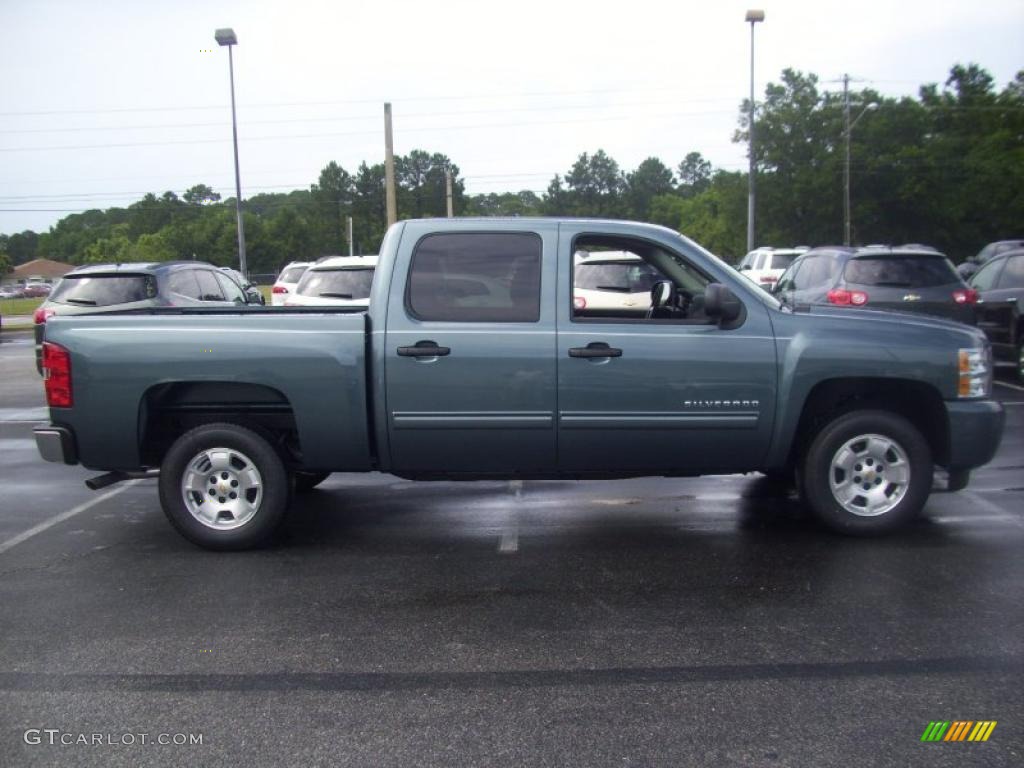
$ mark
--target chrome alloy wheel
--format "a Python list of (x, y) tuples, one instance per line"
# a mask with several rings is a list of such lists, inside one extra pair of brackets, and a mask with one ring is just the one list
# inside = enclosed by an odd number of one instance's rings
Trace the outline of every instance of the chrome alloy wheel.
[(258, 511), (263, 497), (263, 485), (262, 476), (250, 458), (239, 451), (231, 448), (217, 447), (204, 450), (197, 454), (188, 462), (181, 481), (181, 493), (187, 508), (194, 518), (207, 527), (217, 530), (230, 530), (246, 525)]
[(907, 453), (895, 440), (878, 434), (866, 434), (852, 438), (842, 445), (832, 458), (829, 474), (829, 482), (832, 495), (836, 502), (847, 511), (858, 516), (867, 517), (882, 515), (897, 506), (906, 494), (910, 484), (911, 474)]

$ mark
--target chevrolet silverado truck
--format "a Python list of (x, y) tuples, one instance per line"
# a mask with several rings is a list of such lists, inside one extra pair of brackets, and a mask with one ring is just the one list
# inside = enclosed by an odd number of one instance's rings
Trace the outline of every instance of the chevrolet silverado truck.
[[(174, 528), (198, 546), (239, 550), (265, 542), (282, 523), (295, 491), (310, 489), (332, 472), (380, 471), (411, 479), (530, 479), (677, 476), (758, 471), (794, 483), (807, 506), (830, 528), (862, 536), (891, 531), (920, 513), (932, 489), (935, 466), (946, 469), (951, 491), (967, 485), (970, 470), (988, 462), (997, 450), (1004, 424), (1003, 407), (991, 398), (992, 361), (989, 343), (978, 329), (942, 319), (833, 307), (784, 305), (697, 244), (671, 229), (631, 222), (513, 218), (411, 220), (394, 224), (383, 239), (368, 308), (150, 308), (131, 312), (51, 317), (45, 327), (43, 360), (50, 424), (34, 430), (41, 457), (107, 473), (86, 482), (95, 489), (131, 477), (158, 476), (160, 504)], [(576, 293), (578, 266), (603, 253), (635, 255), (655, 272), (649, 302), (587, 302)], [(597, 281), (587, 291), (622, 290)]]

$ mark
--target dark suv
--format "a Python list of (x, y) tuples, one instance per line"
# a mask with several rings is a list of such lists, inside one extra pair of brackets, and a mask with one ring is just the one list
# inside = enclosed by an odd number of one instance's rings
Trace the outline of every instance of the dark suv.
[(819, 304), (926, 313), (974, 325), (977, 292), (967, 286), (944, 255), (931, 247), (918, 245), (899, 246), (869, 246), (863, 247), (829, 246), (814, 248), (798, 258), (780, 278), (774, 293), (780, 300), (791, 305)]
[(991, 342), (994, 356), (998, 364), (1014, 366), (1020, 379), (1024, 381), (1024, 248), (999, 254), (990, 260), (976, 272), (970, 281), (970, 285), (979, 292), (978, 307), (978, 327), (985, 332)]
[(261, 303), (258, 292), (247, 293), (230, 275), (205, 262), (183, 261), (175, 262), (108, 264), (82, 266), (66, 274), (34, 314), (37, 369), (41, 371), (41, 347), (47, 318), (56, 315), (69, 315), (175, 306), (232, 306)]

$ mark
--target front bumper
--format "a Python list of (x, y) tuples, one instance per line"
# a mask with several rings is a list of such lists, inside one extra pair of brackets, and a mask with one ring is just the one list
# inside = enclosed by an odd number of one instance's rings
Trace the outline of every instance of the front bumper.
[(33, 429), (38, 451), (43, 459), (47, 461), (68, 464), (78, 464), (77, 450), (73, 433), (69, 429), (52, 425)]
[(997, 401), (991, 400), (946, 401), (949, 432), (949, 456), (946, 469), (959, 470), (966, 470), (978, 467), (991, 461), (998, 449), (1004, 429), (1005, 419), (1005, 412), (1002, 405)]

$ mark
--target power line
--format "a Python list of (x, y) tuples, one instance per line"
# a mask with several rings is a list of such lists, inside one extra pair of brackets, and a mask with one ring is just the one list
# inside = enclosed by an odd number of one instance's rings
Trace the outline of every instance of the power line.
[[(477, 130), (483, 128), (510, 128), (558, 124), (600, 123), (643, 118), (689, 117), (732, 114), (732, 110), (717, 110), (713, 111), (668, 113), (640, 115), (634, 112), (628, 115), (570, 119), (497, 123), (483, 123), (441, 126), (403, 126), (403, 134), (408, 134), (460, 130)], [(150, 146), (171, 146), (228, 143), (230, 139), (218, 138), (214, 139), (196, 139), (143, 142), (122, 142), (103, 144), (37, 146), (29, 147), (2, 147), (0, 152), (25, 152), (131, 148)], [(317, 133), (307, 134), (292, 134), (246, 137), (242, 142), (327, 138), (338, 138), (358, 136), (377, 136), (380, 130)]]
[[(579, 89), (526, 92), (510, 92), (497, 89), (485, 93), (453, 95), (409, 96), (402, 98), (390, 98), (391, 103), (411, 103), (441, 101), (458, 101), (519, 98), (530, 98), (552, 96), (600, 94), (629, 92), (664, 93), (679, 92), (684, 89), (677, 87), (623, 87), (600, 89)], [(220, 110), (226, 109), (226, 105), (222, 103), (207, 105), (152, 107), (123, 107), (59, 110), (17, 111), (0, 112), (0, 117), (82, 114), (105, 114), (135, 112), (158, 112)], [(381, 98), (366, 99), (334, 100), (297, 102), (274, 102), (239, 104), (239, 108), (281, 108), (301, 106), (325, 106), (363, 104), (378, 105), (390, 99)], [(712, 101), (721, 99), (707, 99)]]

